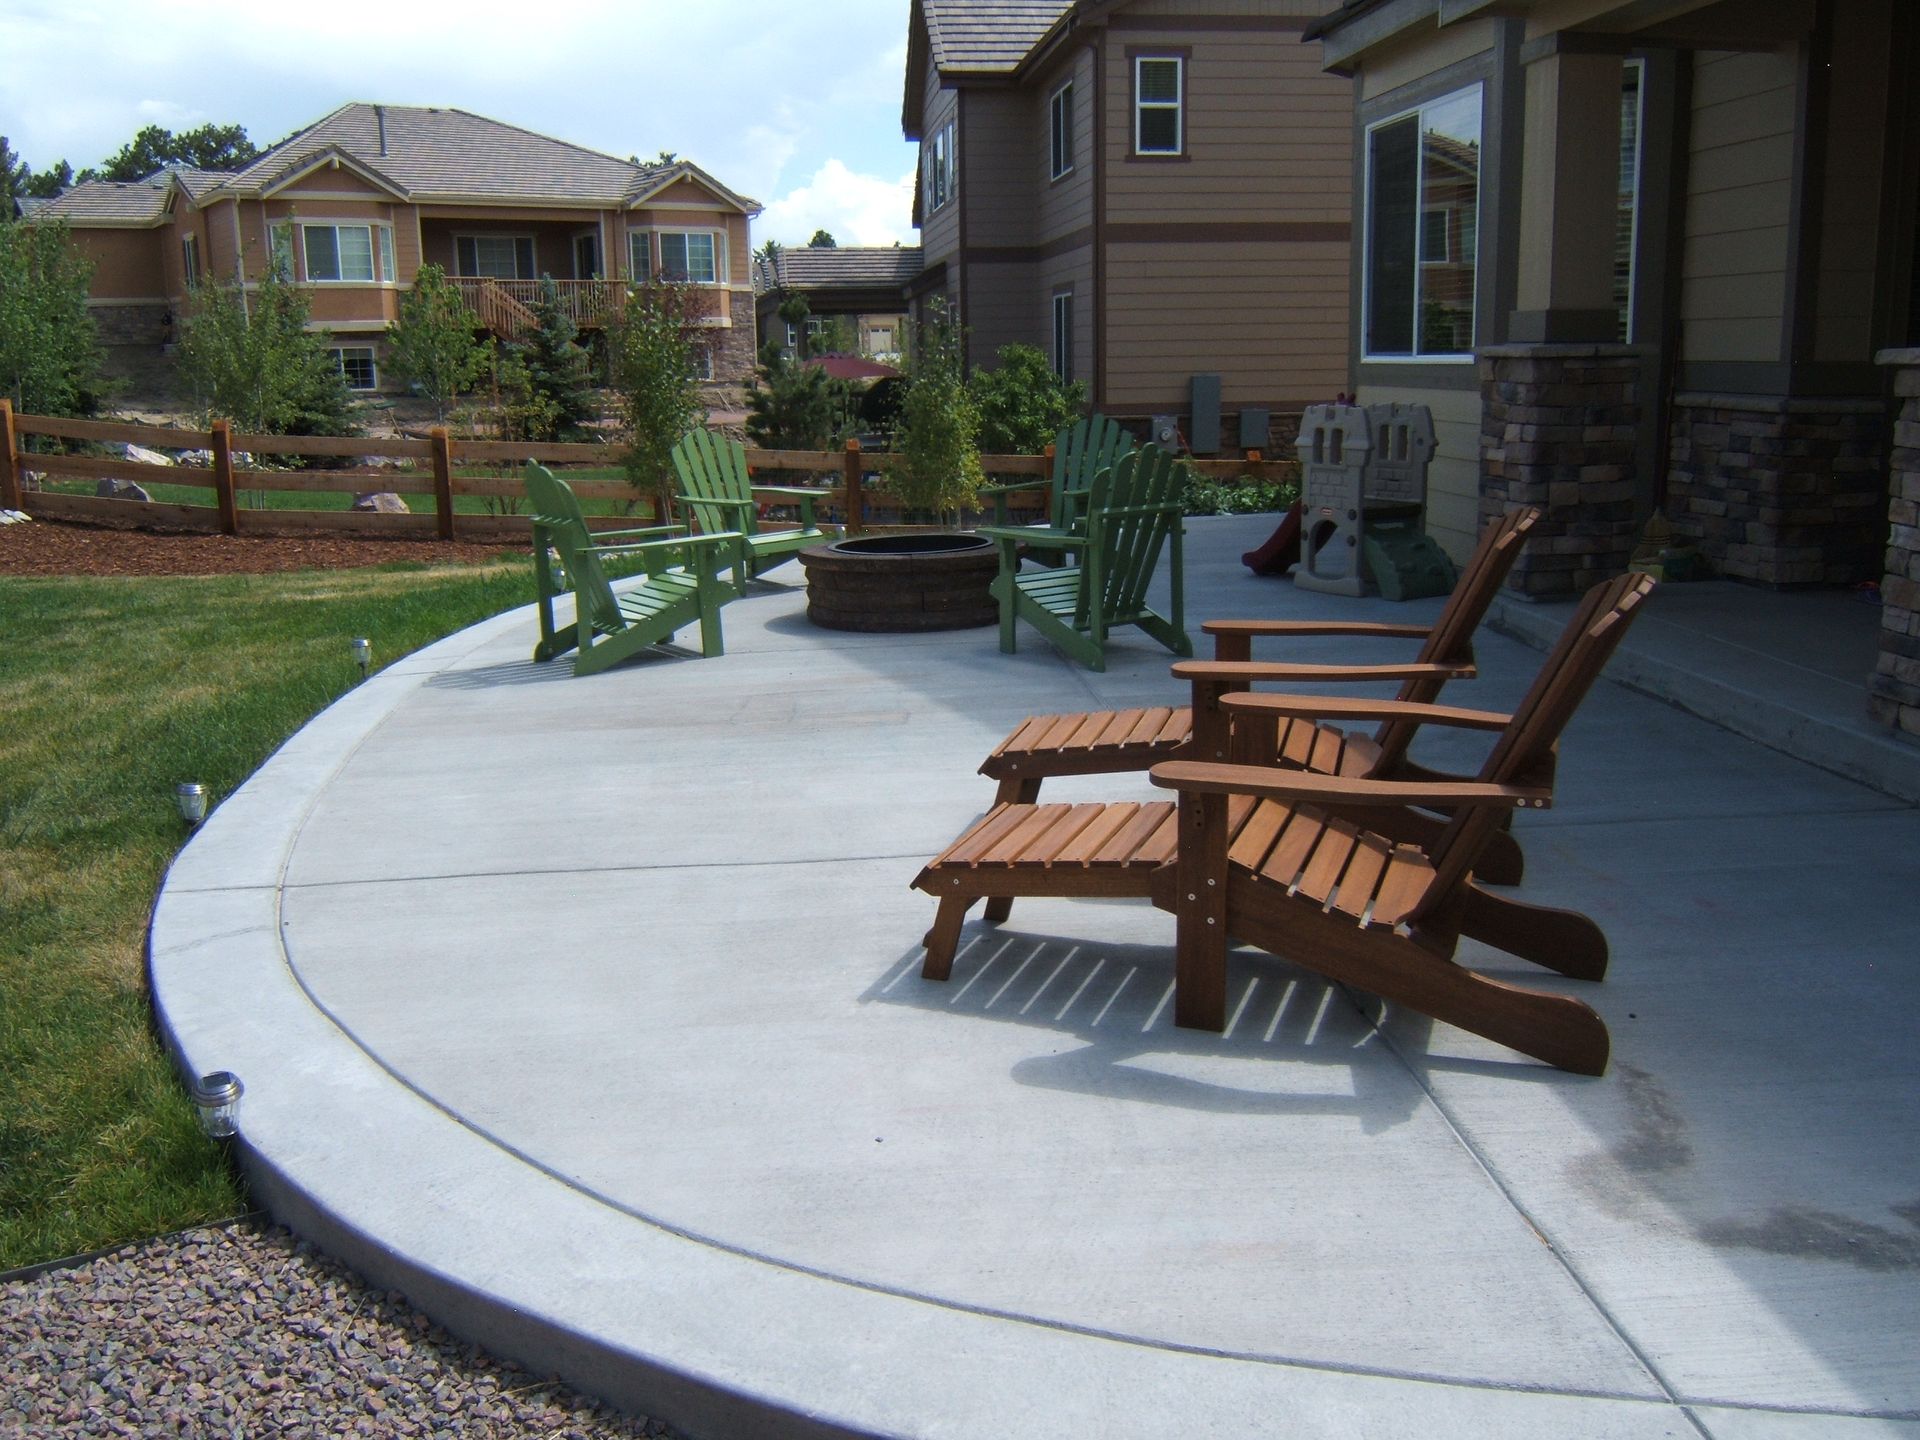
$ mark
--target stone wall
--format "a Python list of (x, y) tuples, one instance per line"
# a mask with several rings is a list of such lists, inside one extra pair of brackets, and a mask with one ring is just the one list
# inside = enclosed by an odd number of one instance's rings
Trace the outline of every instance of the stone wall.
[(165, 302), (93, 304), (88, 310), (95, 323), (99, 343), (104, 347), (147, 346), (157, 347), (175, 340), (173, 309)]
[(750, 294), (729, 291), (731, 326), (702, 329), (697, 337), (708, 344), (713, 360), (713, 379), (702, 386), (704, 403), (714, 411), (744, 410), (747, 386), (753, 375), (756, 361), (754, 300)]
[(1899, 408), (1893, 428), (1889, 468), (1888, 535), (1881, 586), (1882, 625), (1876, 670), (1869, 682), (1869, 710), (1878, 721), (1906, 734), (1920, 736), (1920, 350), (1883, 351), (1880, 362), (1899, 366), (1894, 379)]
[(1639, 398), (1642, 359), (1632, 347), (1612, 344), (1518, 344), (1490, 347), (1478, 353), (1482, 409), (1480, 512), (1484, 522), (1522, 504), (1539, 505), (1547, 514), (1512, 570), (1507, 587), (1535, 600), (1581, 594), (1592, 585), (1624, 571), (1637, 535), (1634, 512), (1635, 443), (1643, 411)]
[(1677, 534), (1694, 539), (1706, 558), (1721, 575), (1775, 585), (1852, 583), (1878, 577), (1884, 530), (1886, 407), (1878, 396), (1836, 399), (1684, 394), (1676, 396), (1669, 439), (1668, 513)]

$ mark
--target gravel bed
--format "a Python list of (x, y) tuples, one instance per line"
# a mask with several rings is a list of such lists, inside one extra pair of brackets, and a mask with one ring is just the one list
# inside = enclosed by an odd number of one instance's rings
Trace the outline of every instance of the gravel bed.
[(348, 1436), (577, 1437), (581, 1440), (681, 1439), (665, 1422), (616, 1414), (553, 1380), (543, 1380), (451, 1337), (393, 1292), (376, 1292), (286, 1230), (239, 1222), (139, 1244), (86, 1264), (0, 1285), (0, 1436), (274, 1437), (278, 1440)]

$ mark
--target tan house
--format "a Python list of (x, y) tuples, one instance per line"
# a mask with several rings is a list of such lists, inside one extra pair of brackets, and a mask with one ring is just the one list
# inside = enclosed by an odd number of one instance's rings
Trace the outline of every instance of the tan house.
[(64, 220), (96, 266), (91, 300), (108, 346), (152, 347), (168, 340), (190, 287), (206, 278), (256, 287), (276, 259), (310, 295), (313, 328), (327, 332), (351, 386), (365, 390), (393, 388), (383, 373), (383, 334), (397, 317), (400, 296), (424, 262), (440, 265), (468, 296), (478, 328), (512, 339), (527, 327), (542, 276), (551, 276), (583, 331), (603, 325), (633, 278), (659, 274), (694, 285), (712, 341), (703, 358), (715, 385), (739, 384), (750, 374), (754, 344), (749, 223), (760, 207), (687, 162), (635, 164), (460, 110), (354, 103), (342, 107), (232, 174), (172, 168), (135, 183), (90, 182), (71, 188), (33, 217)]
[(1428, 514), (1435, 533), (1460, 554), (1482, 516), (1519, 501), (1548, 506), (1547, 536), (1529, 546), (1510, 583), (1530, 595), (1569, 594), (1624, 566), (1645, 521), (1659, 508), (1719, 574), (1774, 586), (1879, 582), (1885, 607), (1873, 706), (1888, 723), (1920, 729), (1920, 341), (1920, 8), (1900, 0), (1351, 0), (1309, 30), (1330, 70), (1355, 80), (1352, 357), (1361, 399), (1427, 402), (1440, 423)]
[(921, 144), (916, 209), (926, 267), (913, 285), (917, 303), (941, 293), (969, 327), (970, 361), (989, 364), (997, 347), (1016, 340), (1042, 348), (1062, 375), (1087, 382), (1096, 407), (1121, 417), (1178, 416), (1187, 436), (1204, 444), (1209, 409), (1224, 421), (1221, 445), (1232, 448), (1241, 411), (1293, 412), (1347, 389), (1352, 87), (1323, 71), (1301, 32), (1329, 6), (1303, 0), (913, 0), (902, 128)]
[(781, 318), (779, 308), (788, 297), (801, 297), (808, 303), (809, 317), (801, 323), (817, 333), (823, 321), (843, 320), (860, 354), (888, 364), (902, 357), (906, 336), (906, 289), (923, 269), (920, 247), (809, 247), (778, 248), (771, 260), (756, 258), (754, 278), (758, 327), (762, 344), (777, 339), (788, 354), (798, 353), (801, 341), (800, 326)]

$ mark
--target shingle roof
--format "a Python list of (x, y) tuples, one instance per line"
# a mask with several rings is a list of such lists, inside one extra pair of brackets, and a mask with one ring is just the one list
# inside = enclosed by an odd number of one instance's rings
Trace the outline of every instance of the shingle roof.
[(890, 246), (886, 247), (796, 247), (780, 249), (770, 274), (765, 266), (757, 266), (756, 289), (763, 291), (776, 288), (815, 290), (837, 288), (896, 288), (905, 286), (923, 267), (921, 247)]
[(71, 187), (33, 211), (36, 220), (62, 220), (139, 226), (157, 224), (164, 215), (173, 183), (162, 173), (137, 182), (84, 181)]
[(1072, 7), (1072, 0), (922, 0), (932, 58), (940, 72), (1011, 73), (1060, 18)]

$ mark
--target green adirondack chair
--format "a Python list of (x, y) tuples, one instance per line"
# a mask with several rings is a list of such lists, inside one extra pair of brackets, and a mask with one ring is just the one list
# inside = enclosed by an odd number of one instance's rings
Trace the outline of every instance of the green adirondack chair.
[[(571, 489), (540, 465), (530, 462), (523, 477), (532, 510), (536, 581), (541, 638), (533, 654), (538, 662), (576, 648), (575, 675), (601, 672), (645, 647), (671, 641), (679, 628), (699, 622), (703, 657), (723, 654), (720, 608), (744, 580), (737, 568), (733, 585), (718, 573), (738, 559), (736, 534), (689, 536), (681, 526), (646, 527), (623, 534), (660, 533), (661, 538), (613, 545), (595, 545)], [(644, 579), (616, 594), (604, 562), (614, 559), (643, 567)], [(551, 600), (567, 589), (574, 595), (576, 618), (571, 627), (555, 627)]]
[[(1077, 561), (1054, 569), (1020, 572), (1020, 550), (1028, 538), (1028, 527), (982, 527), (977, 533), (997, 541), (1001, 568), (990, 589), (1000, 605), (1000, 650), (1014, 653), (1016, 620), (1024, 619), (1072, 657), (1102, 672), (1107, 635), (1115, 626), (1136, 625), (1180, 656), (1192, 656), (1192, 643), (1183, 626), (1182, 501), (1186, 468), (1152, 445), (1125, 454), (1110, 468), (1095, 477), (1087, 496), (1085, 548)], [(1171, 615), (1164, 616), (1148, 607), (1145, 594), (1163, 548), (1171, 547)]]
[(1010, 525), (1009, 495), (1048, 486), (1048, 517), (1044, 525), (1030, 527), (1029, 546), (1060, 552), (1076, 548), (1084, 535), (1087, 495), (1095, 476), (1134, 448), (1133, 437), (1115, 421), (1096, 413), (1061, 431), (1055, 440), (1053, 470), (1049, 480), (1029, 480), (983, 488), (981, 495), (994, 501), (993, 525)]
[[(678, 498), (701, 533), (733, 532), (747, 578), (756, 577), (802, 550), (833, 538), (816, 523), (814, 511), (820, 491), (795, 487), (758, 486), (752, 483), (741, 443), (701, 428), (684, 435), (670, 454), (682, 488)], [(761, 530), (758, 525), (757, 502), (762, 499), (799, 505), (800, 528), (791, 530)]]

